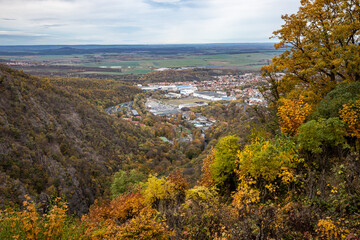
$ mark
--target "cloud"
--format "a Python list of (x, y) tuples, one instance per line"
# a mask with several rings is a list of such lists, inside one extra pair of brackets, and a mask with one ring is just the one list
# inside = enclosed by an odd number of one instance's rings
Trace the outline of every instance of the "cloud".
[(14, 21), (17, 19), (11, 18), (0, 18), (0, 20), (7, 21)]
[(179, 0), (151, 0), (152, 2), (159, 3), (177, 3), (182, 1)]
[[(273, 31), (282, 25), (281, 14), (295, 12), (299, 6), (298, 0), (259, 0), (255, 1), (241, 0), (112, 0), (16, 0), (9, 1), (0, 0), (2, 15), (0, 19), (0, 29), (12, 30), (18, 34), (23, 33), (23, 40), (30, 32), (32, 37), (47, 36), (42, 39), (44, 44), (83, 43), (113, 44), (130, 43), (180, 43), (223, 42), (244, 42), (267, 41)], [(18, 40), (1, 42), (1, 44), (32, 44), (30, 37), (28, 41), (21, 42)]]
[(42, 37), (47, 36), (46, 34), (32, 33), (23, 32), (17, 31), (4, 31), (0, 30), (0, 36), (11, 36), (28, 37)]
[(66, 24), (46, 24), (42, 26), (45, 28), (54, 28), (66, 26)]

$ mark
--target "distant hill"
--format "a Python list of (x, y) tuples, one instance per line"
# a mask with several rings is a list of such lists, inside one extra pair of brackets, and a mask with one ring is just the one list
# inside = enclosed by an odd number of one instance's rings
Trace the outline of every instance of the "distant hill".
[(12, 56), (37, 55), (61, 55), (84, 54), (107, 53), (146, 53), (158, 55), (181, 54), (229, 54), (250, 53), (271, 51), (275, 51), (273, 43), (219, 43), (215, 44), (175, 44), (153, 45), (51, 45), (7, 46), (0, 46), (0, 55)]
[[(63, 196), (69, 202), (71, 211), (79, 215), (86, 212), (95, 199), (105, 195), (112, 176), (120, 167), (136, 167), (145, 169), (148, 173), (151, 169), (139, 163), (146, 162), (146, 153), (156, 147), (161, 147), (164, 154), (170, 150), (149, 132), (134, 125), (106, 114), (82, 96), (77, 95), (65, 88), (60, 88), (51, 84), (49, 80), (31, 76), (0, 64), (0, 208), (10, 203), (21, 203), (26, 193), (40, 201), (50, 201), (50, 197)], [(153, 146), (146, 149), (141, 149), (139, 145)], [(156, 161), (157, 156), (153, 157)]]

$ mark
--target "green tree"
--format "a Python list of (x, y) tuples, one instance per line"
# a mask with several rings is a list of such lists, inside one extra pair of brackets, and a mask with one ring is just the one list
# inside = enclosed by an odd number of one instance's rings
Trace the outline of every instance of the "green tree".
[(115, 173), (111, 187), (111, 191), (114, 198), (115, 197), (121, 194), (126, 192), (130, 192), (134, 190), (136, 184), (137, 184), (145, 179), (145, 176), (141, 173), (134, 169), (129, 172), (124, 171), (120, 170), (116, 173)]
[(232, 135), (221, 138), (216, 146), (216, 150), (214, 163), (211, 166), (211, 170), (214, 180), (217, 185), (221, 187), (226, 186), (232, 191), (235, 186), (235, 173), (234, 171), (236, 167), (235, 160), (236, 162), (236, 155), (239, 150), (239, 137), (235, 136), (236, 135)]
[(316, 110), (312, 115), (312, 119), (324, 118), (326, 119), (332, 117), (340, 117), (339, 111), (340, 112), (344, 105), (349, 103), (360, 99), (360, 82), (354, 82), (352, 83), (343, 83), (339, 84), (336, 88), (327, 94), (325, 98), (324, 97), (318, 106), (317, 106)]
[(346, 142), (345, 138), (346, 134), (345, 127), (345, 123), (338, 118), (334, 118), (324, 119), (320, 118), (319, 120), (312, 120), (304, 124), (300, 127), (298, 136), (297, 137), (301, 148), (307, 151), (314, 153), (322, 153), (324, 147), (330, 146), (331, 147), (341, 145), (346, 147)]

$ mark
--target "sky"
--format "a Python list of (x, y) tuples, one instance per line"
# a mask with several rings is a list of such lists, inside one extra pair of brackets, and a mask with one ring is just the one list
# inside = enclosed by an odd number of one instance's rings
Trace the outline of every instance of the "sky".
[(274, 42), (274, 39), (268, 40), (272, 32), (280, 28), (283, 23), (280, 15), (296, 13), (300, 5), (300, 0), (100, 0), (0, 0), (0, 45), (31, 45), (76, 44), (167, 44), (210, 43)]

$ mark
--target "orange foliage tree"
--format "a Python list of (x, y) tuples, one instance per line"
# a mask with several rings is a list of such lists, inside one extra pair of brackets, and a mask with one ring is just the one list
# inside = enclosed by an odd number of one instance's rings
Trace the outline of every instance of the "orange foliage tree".
[(132, 218), (137, 216), (144, 207), (144, 200), (141, 194), (137, 193), (130, 193), (125, 195), (121, 195), (114, 199), (109, 202), (99, 203), (95, 202), (90, 209), (89, 213), (83, 216), (82, 220), (87, 226), (86, 234), (91, 238), (96, 239), (101, 239), (110, 238), (116, 235), (120, 224), (121, 224)]
[(213, 148), (203, 161), (202, 172), (202, 176), (200, 180), (200, 185), (203, 186), (207, 187), (211, 187), (215, 185), (215, 182), (212, 175), (211, 166), (214, 163), (216, 154), (216, 150)]
[(172, 231), (170, 231), (163, 218), (160, 217), (157, 211), (146, 204), (143, 196), (139, 193), (130, 193), (125, 195), (121, 195), (109, 202), (95, 203), (90, 209), (89, 214), (83, 216), (82, 221), (86, 228), (84, 237), (91, 239), (167, 239), (167, 237), (172, 235)]

